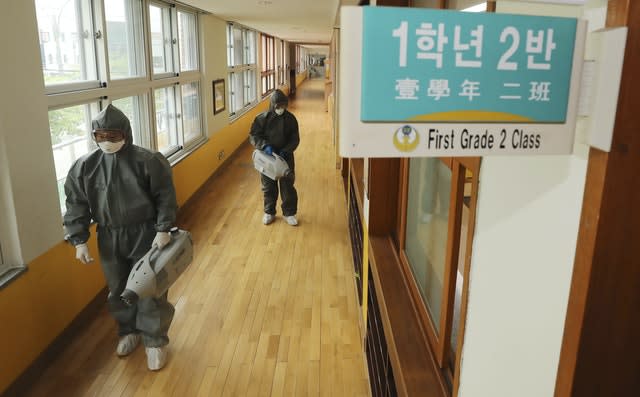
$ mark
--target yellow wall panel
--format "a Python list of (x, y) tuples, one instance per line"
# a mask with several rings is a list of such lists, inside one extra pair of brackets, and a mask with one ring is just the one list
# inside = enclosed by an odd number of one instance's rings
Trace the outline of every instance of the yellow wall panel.
[(90, 265), (84, 265), (75, 260), (75, 249), (67, 243), (60, 243), (30, 263), (27, 272), (0, 291), (0, 338), (3, 342), (0, 347), (0, 392), (18, 377), (71, 322), (106, 284), (100, 267), (95, 239), (91, 239), (89, 244), (96, 261)]

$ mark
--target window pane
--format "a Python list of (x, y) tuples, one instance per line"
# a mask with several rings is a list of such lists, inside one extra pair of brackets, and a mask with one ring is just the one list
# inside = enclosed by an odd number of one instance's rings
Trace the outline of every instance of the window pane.
[(91, 121), (99, 112), (98, 102), (97, 102), (49, 111), (49, 122), (58, 188), (60, 204), (63, 214), (66, 210), (65, 203), (64, 183), (68, 172), (75, 160), (97, 147), (90, 137)]
[(144, 56), (142, 10), (142, 3), (138, 0), (112, 0), (104, 2), (106, 23), (109, 64), (110, 75), (111, 79), (119, 79), (144, 76)]
[(255, 70), (247, 70), (243, 72), (244, 76), (244, 94), (245, 100), (243, 106), (252, 103), (256, 98), (256, 89), (255, 84), (256, 74)]
[(261, 71), (263, 72), (267, 70), (267, 47), (266, 43), (267, 41), (267, 37), (263, 35), (261, 37)]
[(165, 151), (171, 147), (178, 145), (176, 119), (176, 111), (174, 90), (173, 87), (166, 87), (154, 90), (156, 118), (157, 146), (158, 151)]
[(233, 59), (233, 66), (243, 65), (243, 37), (242, 30), (234, 26), (233, 29), (233, 50), (234, 54)]
[(410, 162), (409, 177), (409, 187), (406, 220), (406, 254), (417, 285), (437, 331), (439, 326), (442, 293), (444, 277), (445, 261), (448, 233), (448, 220), (451, 179), (451, 170), (437, 158), (412, 158)]
[(186, 144), (201, 136), (202, 126), (201, 128), (200, 113), (200, 102), (199, 83), (193, 81), (193, 83), (181, 85), (182, 101), (182, 118), (184, 139), (184, 143)]
[(157, 74), (171, 72), (173, 71), (172, 54), (172, 43), (170, 17), (170, 9), (153, 5), (149, 5), (149, 12), (153, 65), (153, 72)]
[(64, 84), (98, 80), (95, 59), (95, 51), (91, 13), (90, 0), (35, 0), (44, 80), (46, 85)]
[(137, 145), (149, 148), (149, 146), (146, 142), (142, 142), (142, 135), (143, 131), (148, 131), (145, 113), (147, 107), (145, 97), (143, 96), (133, 96), (119, 99), (112, 101), (112, 104), (119, 109), (129, 118), (132, 130), (133, 138), (133, 142)]
[(181, 71), (198, 70), (197, 36), (196, 29), (196, 16), (193, 14), (182, 12), (178, 12), (178, 20), (180, 56), (180, 67)]
[(229, 67), (230, 67), (234, 66), (233, 51), (234, 46), (233, 33), (233, 26), (231, 25), (227, 25), (227, 63)]
[(275, 53), (274, 43), (274, 39), (270, 38), (268, 47), (269, 61), (269, 70), (274, 70), (275, 58), (274, 51)]
[(234, 113), (240, 110), (244, 107), (244, 89), (242, 79), (243, 73), (231, 73), (230, 79), (232, 88), (232, 96), (231, 101), (234, 109)]
[(245, 60), (247, 64), (256, 64), (256, 31), (247, 31), (247, 35), (245, 43)]

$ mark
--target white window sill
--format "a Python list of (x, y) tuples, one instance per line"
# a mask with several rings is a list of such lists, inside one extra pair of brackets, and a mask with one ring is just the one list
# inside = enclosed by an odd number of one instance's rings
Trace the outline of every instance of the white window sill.
[(14, 280), (27, 271), (27, 266), (18, 266), (16, 267), (12, 267), (0, 268), (0, 290), (7, 286)]

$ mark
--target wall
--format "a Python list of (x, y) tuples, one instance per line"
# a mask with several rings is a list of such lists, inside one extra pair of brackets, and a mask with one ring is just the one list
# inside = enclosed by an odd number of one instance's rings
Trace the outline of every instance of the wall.
[[(98, 262), (88, 266), (77, 263), (73, 247), (62, 242), (63, 237), (49, 132), (47, 107), (40, 63), (34, 1), (13, 1), (4, 7), (0, 17), (0, 32), (5, 37), (19, 37), (20, 40), (3, 40), (3, 59), (19, 59), (20, 62), (5, 62), (0, 99), (0, 183), (2, 218), (1, 227), (12, 226), (16, 229), (6, 233), (20, 237), (14, 241), (23, 261), (29, 270), (0, 291), (0, 340), (4, 341), (0, 346), (0, 394), (39, 356), (106, 285)], [(202, 54), (204, 106), (209, 140), (192, 154), (174, 166), (174, 175), (179, 205), (184, 204), (197, 190), (247, 138), (251, 122), (256, 114), (267, 107), (266, 100), (230, 125), (226, 111), (213, 117), (211, 81), (226, 75), (226, 23), (212, 16), (204, 16), (201, 20), (200, 29), (204, 50)], [(96, 242), (94, 238), (89, 241), (91, 253), (97, 254)], [(15, 212), (4, 209), (15, 204)], [(225, 155), (220, 159), (216, 156), (222, 151)]]
[[(33, 1), (6, 3), (0, 16), (0, 33), (4, 38), (2, 44), (3, 59), (12, 61), (3, 63), (1, 76), (0, 112), (3, 152), (0, 173), (2, 180), (2, 203), (15, 209), (14, 218), (0, 222), (0, 226), (3, 230), (3, 253), (11, 264), (23, 264), (31, 261), (58, 242), (62, 237), (59, 205), (57, 201), (57, 189), (48, 124), (47, 103), (44, 94), (44, 83), (40, 63), (38, 37), (35, 16), (35, 5)], [(10, 37), (19, 37), (21, 40), (11, 40)]]
[[(476, 226), (469, 282), (469, 296), (461, 371), (459, 396), (468, 397), (542, 397), (553, 396), (576, 246), (589, 148), (580, 141), (585, 121), (579, 119), (573, 155), (526, 157), (486, 157), (482, 159)], [(501, 1), (497, 3), (497, 12), (557, 15), (582, 15), (583, 7), (540, 5)], [(591, 0), (585, 8), (606, 6), (606, 0)]]
[[(215, 132), (210, 140), (187, 158), (174, 166), (173, 173), (177, 194), (178, 204), (181, 205), (196, 192), (230, 155), (247, 139), (251, 124), (256, 115), (260, 112), (268, 109), (268, 99), (266, 99), (231, 124)], [(217, 156), (220, 151), (224, 151), (225, 157), (220, 161)]]

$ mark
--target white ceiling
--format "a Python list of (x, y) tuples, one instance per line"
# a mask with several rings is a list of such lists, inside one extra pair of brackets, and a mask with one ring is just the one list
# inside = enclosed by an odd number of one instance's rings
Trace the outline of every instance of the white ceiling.
[(279, 38), (292, 42), (312, 44), (329, 44), (340, 5), (356, 5), (359, 0), (180, 0), (185, 3), (209, 12), (226, 21), (235, 22)]

